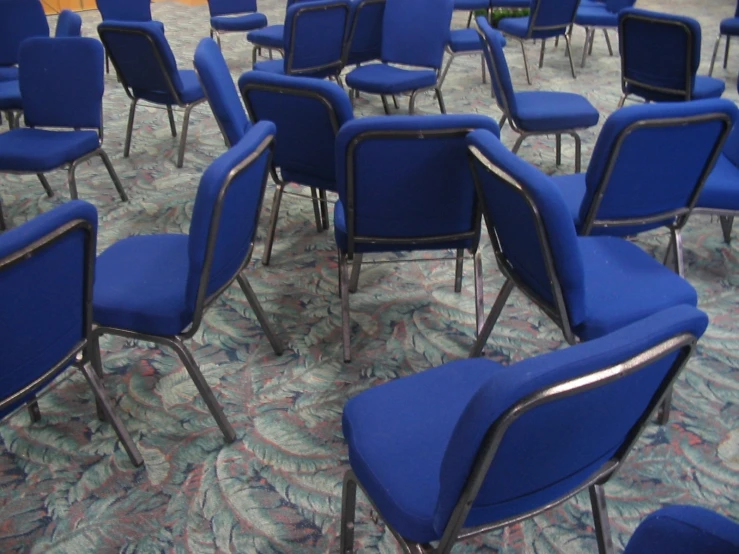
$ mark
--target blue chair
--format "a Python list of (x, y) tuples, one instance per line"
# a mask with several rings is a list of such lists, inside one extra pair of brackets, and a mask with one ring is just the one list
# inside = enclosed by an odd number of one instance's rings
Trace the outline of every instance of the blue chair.
[(194, 65), (209, 104), (228, 147), (237, 144), (246, 133), (251, 126), (225, 60), (217, 44), (211, 39), (206, 38), (201, 40), (195, 52), (194, 59)]
[(80, 37), (81, 33), (82, 20), (80, 15), (70, 10), (62, 10), (59, 14), (55, 30), (55, 37), (59, 38)]
[[(439, 86), (442, 87), (450, 67), (455, 58), (461, 55), (480, 55), (482, 67), (482, 82), (486, 84), (486, 61), (482, 39), (477, 29), (468, 28), (464, 29), (454, 29), (450, 31), (449, 41), (446, 47), (446, 51), (449, 55), (448, 61), (443, 70), (439, 79)], [(497, 38), (503, 47), (507, 42), (501, 33), (495, 31)]]
[(174, 105), (184, 108), (184, 114), (177, 156), (176, 167), (181, 168), (183, 164), (190, 114), (194, 107), (205, 101), (205, 94), (194, 70), (178, 70), (173, 53), (165, 37), (162, 25), (158, 22), (143, 22), (105, 21), (98, 26), (98, 32), (114, 66), (127, 95), (131, 100), (124, 150), (124, 158), (129, 156), (136, 107), (140, 99), (156, 105), (166, 105), (172, 136), (176, 137), (177, 133), (172, 109)]
[(732, 101), (719, 99), (689, 102), (659, 103), (633, 106), (617, 110), (607, 120), (596, 143), (587, 173), (552, 177), (560, 188), (579, 234), (630, 236), (660, 227), (668, 227), (671, 235), (668, 259), (674, 261), (679, 274), (684, 276), (684, 268), (681, 232), (698, 200), (707, 178), (718, 158), (739, 111)]
[(281, 355), (283, 348), (280, 339), (272, 329), (249, 282), (243, 274), (251, 255), (264, 193), (275, 131), (274, 124), (263, 122), (255, 125), (242, 140), (213, 162), (203, 174), (195, 201), (189, 234), (159, 234), (128, 237), (113, 244), (98, 257), (93, 302), (96, 346), (99, 336), (109, 334), (139, 339), (169, 346), (177, 353), (221, 430), (227, 442), (232, 442), (236, 435), (192, 355), (183, 342), (198, 331), (206, 310), (236, 279), (276, 353)]
[[(357, 91), (380, 95), (385, 112), (389, 113), (386, 95), (410, 93), (409, 113), (413, 114), (417, 95), (425, 90), (434, 90), (442, 113), (446, 113), (442, 93), (438, 83), (445, 47), (448, 42), (453, 8), (453, 0), (387, 0), (383, 17), (381, 63), (368, 64), (354, 69), (346, 75), (347, 86)], [(400, 67), (391, 64), (400, 64), (413, 67)]]
[(0, 82), (18, 79), (18, 60), (20, 45), (25, 39), (33, 37), (48, 37), (50, 32), (48, 22), (41, 2), (37, 0), (1, 0), (0, 5)]
[(574, 24), (584, 28), (586, 37), (583, 49), (583, 53), (581, 67), (585, 67), (586, 55), (592, 55), (593, 42), (596, 30), (601, 29), (605, 38), (609, 53), (612, 57), (613, 52), (608, 31), (609, 27), (614, 29), (618, 27), (618, 13), (625, 8), (631, 7), (635, 4), (636, 0), (608, 0), (604, 2), (591, 3), (584, 6), (582, 2), (577, 10)]
[(739, 524), (708, 509), (696, 506), (675, 505), (664, 507), (651, 514), (639, 525), (628, 543), (624, 554), (736, 554), (739, 550)]
[(517, 153), (524, 139), (531, 136), (555, 134), (556, 140), (556, 164), (561, 164), (561, 134), (571, 135), (575, 141), (575, 171), (579, 173), (581, 162), (581, 140), (577, 131), (597, 125), (599, 118), (599, 113), (586, 98), (577, 94), (557, 91), (537, 91), (515, 92), (498, 32), (492, 28), (484, 17), (478, 17), (477, 23), (482, 35), (485, 54), (491, 77), (492, 92), (503, 115), (499, 123), (501, 127), (508, 121), (512, 130), (519, 134), (512, 151)]
[(343, 67), (343, 60), (346, 30), (350, 14), (350, 0), (316, 0), (294, 4), (287, 9), (284, 27), (284, 58), (280, 60), (270, 60), (258, 62), (252, 68), (256, 70), (288, 75), (298, 75), (322, 78), (331, 77), (341, 84), (340, 74)]
[[(472, 253), (474, 265), (476, 329), (480, 329), (483, 315), (481, 254), (478, 248), (480, 232), (480, 214), (469, 168), (464, 136), (473, 129), (487, 129), (494, 137), (500, 131), (492, 119), (479, 115), (450, 115), (418, 118), (410, 116), (361, 118), (347, 123), (340, 130), (336, 140), (336, 161), (338, 201), (334, 213), (335, 238), (338, 250), (344, 362), (351, 361), (349, 293), (356, 290), (364, 254), (427, 250), (456, 250), (455, 292), (461, 292), (464, 251)], [(350, 279), (348, 266), (353, 265)]]
[[(247, 35), (247, 41), (252, 44), (252, 67), (256, 62), (257, 56), (262, 54), (262, 49), (267, 50), (270, 59), (272, 59), (274, 51), (284, 55), (284, 24), (277, 24), (275, 25), (270, 25), (251, 31)], [(286, 9), (298, 2), (303, 1), (313, 1), (311, 0), (287, 0)]]
[(691, 306), (678, 306), (656, 313), (596, 340), (505, 366), (490, 360), (460, 360), (392, 381), (364, 391), (348, 401), (343, 411), (343, 433), (348, 446), (350, 470), (344, 474), (340, 552), (353, 553), (357, 485), (406, 552), (449, 554), (456, 542), (536, 516), (587, 490), (589, 494), (599, 554), (613, 553), (604, 486), (620, 469), (664, 397), (688, 361), (708, 323), (707, 315)]
[(720, 42), (722, 36), (726, 36), (726, 41), (723, 64), (723, 68), (726, 69), (730, 45), (731, 36), (739, 36), (739, 3), (738, 1), (735, 11), (734, 17), (724, 19), (721, 21), (719, 34), (717, 37), (712, 56), (709, 72), (709, 76), (712, 75), (717, 54)]
[(72, 201), (54, 209), (0, 236), (0, 349), (3, 359), (0, 371), (0, 417), (4, 417), (26, 405), (33, 423), (39, 421), (41, 417), (36, 398), (54, 379), (71, 366), (77, 367), (85, 377), (106, 420), (110, 422), (133, 465), (141, 466), (143, 458), (117, 415), (96, 373), (87, 366), (92, 345), (92, 289), (95, 278), (95, 259), (97, 228), (97, 213), (92, 205), (83, 201)]
[(356, 0), (351, 3), (351, 11), (345, 48), (344, 65), (357, 65), (371, 61), (380, 60), (382, 43), (382, 27), (386, 0)]
[[(122, 21), (145, 22), (152, 21), (151, 6), (151, 0), (96, 0), (96, 4), (101, 15), (102, 21)], [(106, 50), (106, 72), (109, 72), (109, 57)], [(164, 32), (163, 24), (158, 23)]]
[(306, 77), (295, 77), (256, 71), (243, 73), (238, 84), (251, 121), (272, 121), (277, 126), (279, 139), (276, 143), (272, 168), (272, 177), (277, 186), (274, 196), (262, 261), (264, 265), (269, 265), (281, 201), (287, 184), (292, 182), (310, 188), (316, 224), (318, 233), (328, 228), (329, 218), (326, 191), (336, 191), (335, 154), (335, 140), (340, 128), (347, 122), (353, 119), (351, 104), (347, 94), (336, 84)]
[(246, 32), (267, 27), (267, 17), (257, 11), (257, 0), (208, 0), (210, 16), (210, 37), (215, 38), (220, 49), (221, 46), (220, 34), (232, 32)]
[(541, 40), (541, 48), (539, 62), (539, 68), (543, 67), (546, 39), (562, 36), (565, 40), (567, 53), (573, 78), (576, 78), (572, 57), (570, 40), (567, 31), (574, 22), (579, 0), (531, 0), (529, 9), (531, 14), (525, 17), (503, 18), (498, 25), (498, 29), (507, 37), (513, 38), (520, 43), (523, 56), (527, 82), (531, 84), (525, 45), (525, 41)]
[(20, 49), (20, 88), (27, 128), (17, 128), (0, 135), (0, 172), (36, 174), (50, 198), (54, 194), (43, 173), (64, 167), (68, 168), (68, 184), (72, 200), (78, 197), (75, 172), (79, 164), (95, 156), (101, 158), (122, 200), (128, 199), (121, 183), (107, 155), (102, 147), (103, 133), (102, 100), (104, 91), (103, 74), (103, 49), (97, 40), (90, 38), (42, 38), (38, 37), (25, 40)]
[(721, 80), (706, 76), (695, 76), (700, 63), (701, 39), (701, 29), (699, 23), (692, 18), (632, 8), (627, 8), (619, 11), (619, 35), (621, 54), (622, 96), (617, 107), (622, 107), (628, 95), (636, 95), (647, 101), (683, 101), (721, 97), (726, 84)]
[[(470, 28), (473, 16), (478, 11), (484, 10), (489, 17), (491, 6), (491, 0), (454, 0), (454, 11), (465, 11), (469, 12), (466, 28)], [(526, 6), (528, 6), (528, 0), (526, 0)]]

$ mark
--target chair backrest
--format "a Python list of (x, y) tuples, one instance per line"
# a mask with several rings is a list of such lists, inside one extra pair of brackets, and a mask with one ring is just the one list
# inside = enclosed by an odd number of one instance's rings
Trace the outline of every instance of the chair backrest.
[(97, 0), (96, 4), (101, 14), (103, 21), (133, 21), (144, 22), (152, 20), (151, 9), (151, 0)]
[(195, 52), (194, 59), (194, 64), (207, 99), (221, 131), (229, 146), (236, 144), (246, 133), (250, 125), (228, 67), (221, 51), (214, 40), (205, 37), (200, 42)]
[(351, 4), (351, 14), (344, 55), (344, 65), (357, 64), (380, 59), (382, 52), (382, 31), (385, 6), (385, 0), (353, 0)]
[(561, 192), (555, 183), (538, 169), (510, 152), (492, 133), (477, 130), (467, 138), (471, 155), (475, 184), (498, 264), (502, 271), (531, 295), (556, 318), (568, 317), (571, 328), (581, 323), (585, 317), (584, 268), (574, 224)]
[(94, 206), (86, 202), (73, 200), (62, 205), (0, 235), (0, 350), (2, 357), (0, 368), (0, 418), (20, 405), (73, 361), (74, 355), (85, 347), (92, 325), (92, 291), (94, 276), (96, 246), (97, 214)]
[(574, 22), (577, 10), (580, 0), (531, 0), (528, 33), (528, 38), (545, 38), (560, 35)]
[(81, 37), (82, 18), (78, 14), (70, 10), (62, 10), (58, 17), (55, 32), (55, 37), (59, 38), (72, 37)]
[(607, 120), (598, 138), (586, 176), (586, 191), (580, 211), (580, 234), (588, 234), (600, 227), (629, 226), (629, 234), (671, 223), (681, 226), (698, 199), (704, 183), (718, 158), (739, 111), (733, 102), (721, 98), (688, 102), (654, 103), (630, 106), (616, 111)]
[(162, 25), (155, 21), (142, 22), (117, 20), (115, 21), (105, 21), (98, 26), (98, 32), (111, 60), (122, 83), (130, 95), (136, 97), (139, 91), (164, 91), (179, 99), (179, 95), (182, 90), (182, 83), (174, 55), (165, 37)]
[(334, 83), (317, 79), (273, 74), (263, 71), (252, 71), (243, 74), (239, 80), (238, 86), (252, 122), (273, 121), (278, 131), (273, 160), (274, 165), (279, 168), (284, 180), (335, 191), (335, 140), (340, 128), (354, 117), (348, 94)]
[(202, 175), (196, 197), (189, 232), (189, 267), (186, 294), (187, 306), (194, 311), (192, 330), (198, 327), (205, 302), (228, 285), (243, 268), (251, 254), (262, 204), (275, 135), (275, 125), (269, 122), (261, 122), (254, 125), (241, 140), (213, 162)]
[(617, 13), (626, 8), (633, 7), (637, 0), (606, 0), (605, 6), (607, 10), (613, 13)]
[(0, 5), (0, 66), (18, 64), (19, 49), (22, 42), (26, 39), (32, 37), (48, 37), (50, 32), (48, 22), (41, 2), (37, 0), (1, 0)]
[(504, 370), (491, 371), (491, 378), (479, 387), (458, 420), (447, 445), (439, 476), (440, 490), (433, 523), (439, 532), (446, 530), (440, 546), (455, 539), (461, 526), (491, 525), (514, 516), (534, 515), (594, 484), (606, 481), (620, 466), (691, 355), (709, 320), (704, 313), (690, 306), (678, 306), (653, 315), (604, 337), (517, 363)]
[(454, 0), (387, 0), (383, 17), (381, 58), (383, 62), (440, 69), (446, 45), (449, 39), (450, 27), (454, 6)]
[(500, 132), (495, 121), (483, 115), (441, 115), (431, 116), (366, 117), (349, 122), (340, 129), (336, 142), (337, 191), (344, 208), (349, 256), (353, 254), (356, 244), (388, 245), (389, 251), (402, 242), (404, 250), (452, 248), (467, 240), (474, 249), (478, 244), (480, 217), (464, 138), (473, 129), (485, 129), (495, 136)]
[(343, 55), (347, 24), (349, 20), (350, 8), (350, 0), (318, 0), (307, 2), (298, 2), (287, 8), (284, 28), (285, 56), (284, 60), (285, 74), (292, 75), (310, 74), (320, 77), (339, 74), (343, 66)]
[(28, 126), (74, 128), (94, 128), (102, 132), (102, 103), (104, 91), (104, 78), (103, 74), (104, 50), (99, 41), (92, 38), (47, 38), (37, 37), (25, 40), (20, 50), (19, 84), (23, 102), (25, 122)]
[(619, 36), (621, 56), (622, 88), (626, 91), (626, 86), (630, 85), (630, 92), (651, 100), (673, 100), (678, 101), (691, 99), (695, 76), (700, 62), (701, 40), (701, 28), (696, 20), (688, 17), (649, 11), (635, 8), (627, 8), (619, 11)]
[(217, 16), (257, 12), (257, 0), (208, 0), (209, 11), (211, 16)]
[(517, 105), (510, 72), (501, 42), (498, 37), (500, 33), (489, 24), (485, 16), (480, 16), (475, 20), (482, 38), (483, 50), (490, 76), (492, 91), (499, 109), (508, 117), (514, 117), (517, 112)]

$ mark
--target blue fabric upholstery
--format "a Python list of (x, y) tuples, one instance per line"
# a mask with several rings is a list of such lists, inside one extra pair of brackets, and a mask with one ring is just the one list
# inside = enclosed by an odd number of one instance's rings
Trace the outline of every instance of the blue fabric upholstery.
[[(693, 307), (679, 306), (652, 315), (601, 339), (520, 362), (506, 368), (485, 358), (457, 361), (375, 387), (349, 400), (344, 408), (343, 429), (352, 469), (385, 520), (405, 538), (422, 543), (440, 539), (488, 431), (508, 409), (538, 390), (622, 363), (675, 336), (686, 332), (700, 338), (707, 325), (707, 316)], [(623, 378), (532, 409), (513, 423), (506, 432), (465, 524), (469, 526), (491, 523), (541, 507), (581, 486), (589, 477), (616, 454), (648, 410), (677, 356), (673, 353)]]
[(355, 69), (345, 76), (347, 84), (350, 88), (372, 93), (383, 94), (394, 94), (434, 86), (437, 80), (437, 76), (435, 70), (414, 70), (382, 64), (368, 64)]
[(211, 28), (220, 31), (249, 31), (262, 28), (266, 26), (268, 21), (266, 15), (259, 13), (252, 13), (238, 16), (215, 16), (210, 19)]
[[(203, 174), (195, 201), (189, 235), (176, 234), (135, 236), (120, 240), (102, 253), (97, 259), (97, 276), (94, 292), (94, 319), (101, 325), (131, 330), (147, 334), (170, 336), (181, 332), (192, 323), (208, 250), (208, 241), (211, 224), (219, 194), (231, 171), (253, 153), (266, 140), (273, 140), (275, 126), (267, 121), (253, 126), (242, 140), (213, 162)], [(210, 275), (207, 281), (206, 298), (224, 286), (244, 264), (254, 238), (265, 186), (270, 149), (268, 148), (250, 165), (233, 179), (223, 199)]]
[(530, 0), (490, 0), (491, 7), (495, 8), (500, 7), (511, 8), (515, 8), (522, 9), (529, 8), (531, 4)]
[(46, 16), (41, 2), (37, 0), (1, 0), (0, 5), (0, 66), (12, 66), (18, 63), (20, 45), (26, 39), (32, 37), (48, 37), (50, 32)]
[(0, 171), (39, 172), (50, 171), (73, 161), (99, 148), (99, 138), (96, 131), (62, 131), (24, 128), (20, 128), (0, 134)]
[(277, 25), (272, 25), (251, 31), (247, 34), (247, 40), (256, 46), (260, 46), (279, 49), (284, 49), (284, 25), (281, 24)]
[(723, 516), (704, 508), (696, 506), (675, 505), (664, 507), (649, 515), (637, 528), (626, 548), (624, 554), (734, 554), (739, 551), (739, 524)]
[(454, 0), (454, 10), (461, 10), (467, 11), (480, 10), (487, 10), (490, 6), (490, 0)]
[(253, 65), (253, 70), (259, 71), (263, 71), (278, 74), (285, 75), (285, 65), (284, 60), (278, 59), (274, 59), (270, 60), (263, 60), (258, 62)]
[[(91, 204), (81, 201), (70, 201), (0, 235), (0, 261), (24, 249), (63, 226), (76, 220), (87, 222), (91, 227), (91, 234), (79, 229), (65, 235), (31, 256), (25, 257), (0, 272), (0, 349), (3, 359), (0, 369), (0, 398), (6, 398), (28, 386), (68, 356), (86, 335), (84, 323), (85, 303), (84, 284), (86, 276), (85, 254), (87, 249), (94, 254), (97, 228), (97, 212)], [(0, 412), (2, 417), (28, 397)]]
[(151, 9), (151, 0), (97, 0), (96, 3), (102, 17), (103, 21), (113, 20), (114, 21), (135, 21), (144, 22), (152, 20)]
[(0, 82), (18, 80), (18, 66), (0, 66)]
[(732, 36), (739, 35), (739, 18), (736, 17), (732, 18), (728, 18), (721, 21), (720, 26), (720, 33), (723, 35), (728, 35)]
[(0, 81), (0, 111), (7, 110), (18, 110), (23, 108), (20, 90), (19, 81), (15, 80), (11, 80), (7, 81)]
[(739, 130), (735, 126), (726, 142), (722, 153), (707, 180), (696, 206), (700, 208), (739, 210)]
[(531, 0), (530, 11), (531, 16), (523, 17), (504, 18), (498, 23), (498, 28), (501, 32), (521, 38), (536, 39), (553, 37), (563, 35), (567, 29), (574, 21), (579, 2), (579, 0)]
[(461, 52), (482, 51), (482, 43), (481, 38), (476, 29), (468, 28), (466, 29), (457, 29), (450, 31), (450, 36), (448, 45), (450, 50), (455, 53)]
[(381, 58), (384, 63), (390, 63), (439, 69), (443, 58), (445, 45), (448, 41), (452, 14), (454, 7), (453, 0), (387, 0), (383, 18), (382, 39), (382, 54)]
[(352, 65), (374, 60), (379, 60), (381, 56), (382, 32), (385, 2), (374, 0), (354, 0), (351, 4), (351, 10), (349, 32), (354, 34), (347, 35), (347, 42), (346, 63)]
[(220, 16), (253, 13), (258, 11), (257, 0), (208, 0), (209, 11), (211, 18)]
[(576, 13), (575, 23), (582, 26), (613, 27), (617, 27), (618, 23), (618, 12), (623, 9), (631, 7), (635, 4), (636, 0), (609, 0), (606, 2), (581, 2)]
[(82, 20), (78, 13), (68, 10), (62, 10), (58, 17), (55, 32), (55, 37), (59, 38), (72, 37), (81, 37), (81, 32)]
[(725, 82), (722, 80), (708, 76), (696, 76), (693, 84), (692, 99), (697, 100), (703, 99), (720, 98), (725, 90)]
[(244, 136), (250, 125), (237, 90), (223, 55), (215, 42), (207, 38), (200, 41), (194, 56), (194, 64), (212, 110), (218, 122), (230, 145), (234, 145)]

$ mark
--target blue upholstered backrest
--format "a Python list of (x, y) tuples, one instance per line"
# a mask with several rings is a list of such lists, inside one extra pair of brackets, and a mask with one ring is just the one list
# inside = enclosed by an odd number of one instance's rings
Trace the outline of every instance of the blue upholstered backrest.
[[(624, 454), (623, 450), (659, 399), (660, 388), (669, 383), (670, 371), (679, 354), (675, 352), (664, 356), (627, 375), (559, 399), (541, 403), (520, 415), (506, 430), (467, 520), (467, 525), (478, 525), (539, 508), (581, 487), (590, 476), (615, 456)], [(478, 389), (459, 419), (448, 444), (440, 473), (440, 492), (433, 523), (439, 532), (443, 530), (464, 486), (486, 433), (510, 408), (539, 391), (628, 361), (672, 338), (687, 333), (697, 338), (703, 334), (708, 322), (707, 315), (693, 307), (678, 306), (653, 315), (604, 337), (517, 363), (509, 368), (491, 371), (491, 378)]]
[(257, 11), (257, 0), (208, 0), (209, 11), (211, 16), (216, 16), (236, 14), (255, 12)]
[(491, 85), (498, 107), (509, 116), (517, 114), (517, 106), (512, 82), (509, 69), (499, 36), (500, 32), (490, 26), (485, 16), (480, 16), (475, 20), (484, 39), (484, 54), (491, 78)]
[(18, 63), (18, 58), (20, 45), (25, 39), (38, 36), (49, 37), (49, 25), (41, 2), (37, 0), (0, 0), (0, 65), (14, 65)]
[(383, 18), (382, 37), (382, 62), (428, 67), (438, 69), (441, 65), (445, 47), (448, 41), (453, 10), (453, 0), (387, 0)]
[[(85, 317), (86, 288), (86, 252), (95, 257), (97, 218), (95, 207), (85, 201), (70, 201), (0, 235), (0, 343), (1, 361), (0, 366), (0, 399), (4, 399), (28, 386), (67, 357), (78, 343), (86, 338)], [(70, 230), (30, 256), (23, 256), (11, 265), (2, 267), (5, 260), (75, 220), (82, 220), (90, 225), (90, 233), (80, 229)], [(0, 417), (4, 416), (13, 406), (0, 412)]]
[(582, 322), (585, 314), (584, 295), (584, 269), (573, 221), (560, 190), (550, 178), (535, 167), (513, 154), (491, 133), (476, 131), (468, 136), (468, 145), (479, 152), (494, 171), (487, 170), (484, 164), (475, 159), (473, 166), (483, 194), (482, 205), (490, 233), (496, 233), (503, 256), (514, 269), (521, 280), (551, 306), (554, 306), (554, 298), (534, 213), (522, 194), (516, 191), (500, 173), (509, 176), (529, 197), (538, 212), (562, 290), (571, 326), (575, 326)]
[(211, 38), (203, 38), (195, 51), (194, 64), (212, 110), (218, 122), (230, 145), (235, 145), (243, 136), (250, 125), (237, 90), (225, 60), (217, 44)]
[(91, 38), (45, 38), (38, 37), (25, 40), (20, 49), (19, 83), (23, 102), (26, 125), (43, 127), (98, 128), (102, 126), (102, 99), (104, 91), (103, 65), (104, 61), (104, 49), (98, 40)]
[(97, 7), (101, 14), (103, 21), (113, 20), (116, 21), (136, 21), (143, 22), (152, 20), (151, 9), (151, 0), (97, 0)]
[[(187, 305), (191, 310), (195, 307), (208, 252), (211, 225), (218, 212), (219, 204), (221, 209), (219, 218), (211, 268), (206, 290), (206, 298), (226, 284), (243, 266), (255, 236), (266, 184), (271, 147), (275, 134), (275, 126), (269, 122), (261, 122), (254, 125), (241, 140), (213, 162), (202, 175), (195, 200), (189, 233), (189, 269), (187, 287)], [(224, 190), (224, 184), (232, 178), (230, 185)]]
[(274, 165), (281, 170), (283, 178), (307, 185), (335, 190), (335, 138), (339, 128), (353, 118), (351, 103), (346, 93), (335, 83), (307, 77), (284, 76), (261, 71), (252, 71), (243, 74), (239, 80), (239, 86), (252, 121), (273, 121), (279, 131), (274, 154)]
[(348, 50), (346, 64), (356, 64), (381, 58), (382, 50), (382, 31), (385, 6), (385, 0), (353, 0), (351, 4), (351, 13), (349, 25), (349, 32), (354, 34), (347, 36), (347, 46)]
[(72, 37), (81, 37), (82, 18), (78, 14), (69, 10), (62, 10), (58, 17), (55, 32), (55, 37), (59, 38)]
[(354, 229), (347, 220), (347, 232), (356, 236), (391, 238), (418, 238), (457, 234), (469, 231), (475, 219), (475, 193), (465, 143), (465, 134), (471, 129), (487, 129), (492, 135), (500, 133), (497, 124), (490, 118), (480, 115), (431, 115), (427, 116), (368, 117), (356, 119), (342, 127), (336, 141), (337, 191), (347, 214), (354, 210)]
[(559, 34), (573, 22), (580, 0), (531, 0), (530, 11), (529, 29), (533, 31), (530, 35), (534, 38), (552, 36)]
[(349, 0), (318, 0), (307, 2), (298, 2), (287, 8), (284, 28), (285, 50), (285, 73), (298, 74), (307, 69), (332, 65), (336, 73), (341, 67), (345, 35), (350, 12)]
[(98, 25), (98, 32), (125, 85), (136, 91), (162, 91), (169, 92), (168, 78), (177, 93), (183, 89), (174, 55), (165, 37), (162, 25), (156, 21), (141, 22), (127, 21), (106, 21)]
[[(605, 182), (607, 188), (598, 208), (596, 218), (613, 220), (651, 216), (688, 206), (691, 198), (712, 166), (714, 153), (718, 152), (739, 111), (732, 101), (720, 99), (685, 102), (653, 103), (630, 106), (616, 111), (607, 120), (597, 140), (586, 176), (587, 189), (580, 212), (581, 221), (585, 221), (599, 187)], [(660, 226), (658, 222), (645, 228)]]
[(637, 0), (607, 0), (605, 5), (607, 10), (613, 13), (617, 13), (624, 9), (629, 7), (633, 7)]

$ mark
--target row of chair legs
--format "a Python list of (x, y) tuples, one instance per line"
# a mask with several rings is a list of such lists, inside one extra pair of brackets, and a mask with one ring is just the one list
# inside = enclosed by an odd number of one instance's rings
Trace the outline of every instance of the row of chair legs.
[[(519, 135), (511, 151), (516, 155), (523, 141), (530, 136), (555, 134), (556, 146), (555, 153), (557, 166), (561, 165), (561, 140), (562, 134), (566, 134), (572, 136), (575, 142), (575, 173), (579, 173), (581, 169), (581, 139), (578, 133), (574, 131), (565, 131), (558, 133), (548, 132), (544, 133), (532, 132), (524, 132), (511, 126), (512, 129), (519, 134)], [(508, 117), (504, 115), (499, 122), (499, 127), (502, 128), (506, 121), (508, 121)]]

